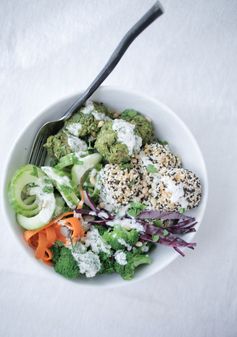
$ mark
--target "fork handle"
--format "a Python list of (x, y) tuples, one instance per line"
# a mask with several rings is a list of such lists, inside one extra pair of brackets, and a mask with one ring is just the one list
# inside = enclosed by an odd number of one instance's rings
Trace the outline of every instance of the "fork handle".
[(96, 90), (101, 84), (109, 75), (118, 63), (130, 45), (140, 33), (144, 30), (154, 21), (163, 14), (164, 11), (162, 6), (158, 0), (141, 18), (126, 34), (120, 42), (103, 68), (94, 80), (85, 91), (69, 108), (64, 115), (64, 119), (70, 118), (75, 111), (77, 111)]

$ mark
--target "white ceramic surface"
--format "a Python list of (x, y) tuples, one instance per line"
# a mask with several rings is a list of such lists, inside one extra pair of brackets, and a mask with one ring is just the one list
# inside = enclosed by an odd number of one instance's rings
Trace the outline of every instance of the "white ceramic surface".
[[(97, 90), (92, 99), (104, 102), (107, 105), (114, 110), (121, 111), (126, 108), (133, 108), (141, 112), (149, 117), (153, 120), (158, 138), (168, 141), (173, 152), (179, 154), (182, 159), (184, 167), (193, 171), (200, 177), (203, 187), (203, 193), (202, 200), (198, 208), (188, 212), (197, 218), (198, 224), (196, 229), (198, 229), (202, 220), (207, 201), (208, 187), (208, 182), (205, 164), (197, 142), (187, 127), (178, 116), (166, 106), (153, 99), (138, 93), (128, 91), (115, 87), (105, 86)], [(9, 223), (14, 233), (22, 247), (30, 258), (34, 258), (32, 250), (26, 246), (23, 240), (21, 228), (16, 224), (15, 215), (8, 202), (7, 195), (7, 186), (10, 179), (17, 168), (26, 163), (32, 140), (38, 128), (45, 122), (60, 117), (68, 105), (73, 101), (76, 96), (73, 96), (57, 103), (39, 115), (29, 123), (21, 135), (15, 142), (10, 153), (5, 172), (4, 198), (5, 210)], [(165, 267), (180, 255), (172, 249), (160, 245), (151, 254), (153, 261), (151, 265), (145, 266), (138, 271), (134, 279), (129, 284), (145, 278), (152, 275)], [(129, 282), (123, 281), (117, 274), (111, 275), (104, 275), (91, 279), (86, 279), (82, 278), (74, 282), (78, 285), (97, 286), (102, 286), (111, 287), (121, 285), (125, 285)], [(48, 277), (60, 277), (49, 267), (36, 260), (39, 267), (39, 273), (48, 273)], [(195, 232), (182, 237), (189, 242), (194, 240)]]

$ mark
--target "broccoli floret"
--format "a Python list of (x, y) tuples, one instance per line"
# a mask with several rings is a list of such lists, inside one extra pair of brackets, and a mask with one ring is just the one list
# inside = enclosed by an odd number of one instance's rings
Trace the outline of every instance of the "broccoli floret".
[(114, 262), (112, 257), (107, 254), (102, 252), (102, 253), (99, 254), (99, 256), (101, 264), (101, 268), (99, 273), (101, 274), (108, 273), (113, 273), (114, 271)]
[(63, 243), (60, 241), (56, 241), (52, 247), (50, 248), (53, 255), (52, 258), (53, 264), (56, 264), (60, 256), (60, 254), (62, 247), (64, 247)]
[(76, 278), (78, 277), (80, 273), (79, 268), (75, 260), (72, 255), (71, 250), (65, 247), (64, 247), (62, 243), (56, 242), (51, 248), (51, 250), (53, 254), (53, 262), (55, 271), (60, 274), (67, 278), (72, 279)]
[(90, 102), (84, 107), (83, 107), (77, 112), (67, 121), (65, 123), (65, 129), (72, 134), (76, 136), (82, 137), (87, 137), (92, 136), (90, 137), (96, 138), (97, 134), (102, 126), (105, 120), (109, 120), (112, 115), (108, 109), (101, 103), (95, 102)]
[(95, 227), (98, 231), (101, 237), (106, 231), (107, 233), (107, 228), (101, 225), (94, 225), (94, 229)]
[(129, 253), (126, 254), (127, 264), (125, 265), (121, 265), (117, 262), (114, 263), (114, 270), (121, 275), (121, 277), (125, 280), (130, 280), (134, 277), (135, 271), (135, 270), (139, 265), (146, 264), (150, 264), (151, 262), (151, 258), (147, 255), (138, 254), (134, 254), (129, 252)]
[(135, 110), (131, 109), (126, 109), (121, 113), (120, 117), (125, 120), (136, 126), (136, 129), (142, 138), (143, 142), (143, 145), (147, 143), (150, 143), (154, 138), (154, 131), (152, 123), (145, 117)]
[(129, 231), (124, 228), (117, 226), (119, 227), (116, 227), (112, 230), (107, 230), (103, 235), (103, 239), (115, 250), (126, 249), (131, 249), (139, 239), (139, 233), (134, 229)]

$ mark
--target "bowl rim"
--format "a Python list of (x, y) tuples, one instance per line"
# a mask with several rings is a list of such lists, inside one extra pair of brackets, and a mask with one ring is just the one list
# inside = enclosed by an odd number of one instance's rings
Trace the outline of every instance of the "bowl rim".
[[(203, 185), (205, 188), (205, 193), (203, 194), (202, 203), (203, 205), (199, 215), (199, 221), (195, 228), (196, 228), (196, 232), (190, 233), (190, 239), (192, 240), (196, 235), (203, 220), (207, 205), (209, 189), (207, 169), (202, 152), (196, 139), (184, 121), (168, 106), (157, 99), (142, 92), (137, 90), (132, 90), (129, 88), (122, 87), (115, 85), (101, 85), (96, 91), (102, 92), (111, 90), (115, 92), (119, 95), (120, 93), (125, 94), (130, 94), (136, 96), (138, 96), (144, 100), (149, 101), (166, 111), (179, 123), (180, 123), (195, 145), (201, 162), (203, 177)], [(7, 187), (7, 172), (12, 156), (12, 154), (16, 145), (30, 125), (35, 123), (39, 116), (56, 105), (71, 99), (81, 94), (83, 90), (79, 91), (79, 92), (63, 97), (47, 106), (29, 121), (15, 139), (11, 146), (3, 169), (3, 173), (1, 181), (1, 202), (4, 215), (11, 229), (10, 231), (13, 235), (18, 244), (22, 247), (22, 243), (15, 232), (12, 225), (11, 220), (7, 211), (7, 206), (8, 202), (6, 196), (5, 190)], [(138, 276), (126, 283), (122, 278), (121, 282), (117, 282), (113, 284), (106, 284), (100, 283), (96, 284), (88, 282), (88, 284), (84, 283), (81, 283), (69, 280), (71, 284), (73, 283), (78, 286), (92, 288), (90, 287), (105, 288), (113, 288), (133, 284), (137, 282), (142, 281), (156, 274), (164, 269), (180, 256), (179, 254), (175, 254), (165, 263), (159, 268), (153, 269)], [(32, 257), (23, 249), (28, 257), (32, 262)], [(54, 274), (64, 281), (65, 281), (61, 276), (56, 273)], [(182, 250), (187, 252), (187, 247)]]

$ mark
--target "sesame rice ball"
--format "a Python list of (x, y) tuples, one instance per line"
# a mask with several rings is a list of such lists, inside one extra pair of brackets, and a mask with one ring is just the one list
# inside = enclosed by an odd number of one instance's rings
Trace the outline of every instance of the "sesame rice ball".
[(154, 143), (152, 144), (146, 144), (143, 149), (138, 156), (141, 166), (146, 167), (149, 165), (154, 165), (157, 170), (158, 171), (163, 168), (170, 168), (177, 167), (177, 168), (181, 167), (181, 159), (170, 151), (168, 147), (169, 146), (164, 146), (158, 143)]
[[(121, 169), (120, 165), (114, 164), (107, 164), (100, 173), (99, 178), (101, 186), (100, 201), (103, 207), (111, 211), (111, 207), (116, 208), (121, 206), (125, 206), (129, 203), (136, 200), (140, 199), (141, 190), (144, 188), (143, 184), (141, 177), (141, 173), (135, 168), (127, 169)], [(144, 183), (146, 186), (146, 181)]]
[(172, 211), (177, 211), (181, 208), (187, 209), (191, 209), (195, 207), (199, 204), (201, 197), (201, 184), (199, 178), (192, 172), (188, 170), (181, 168), (174, 168), (170, 169), (162, 169), (159, 173), (150, 175), (148, 173), (146, 177), (149, 188), (149, 193), (148, 202), (152, 208), (165, 210)]

